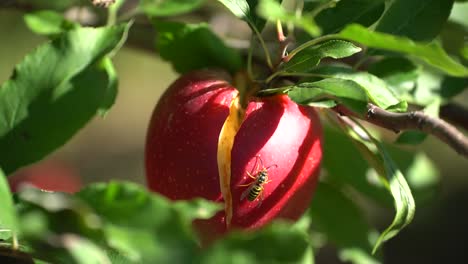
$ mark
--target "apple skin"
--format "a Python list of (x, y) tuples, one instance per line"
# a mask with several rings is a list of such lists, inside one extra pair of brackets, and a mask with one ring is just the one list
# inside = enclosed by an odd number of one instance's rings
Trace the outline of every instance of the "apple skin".
[[(258, 228), (277, 218), (297, 220), (309, 206), (318, 178), (322, 156), (322, 129), (317, 115), (313, 108), (299, 105), (293, 102), (285, 95), (276, 95), (269, 97), (252, 99), (248, 104), (244, 120), (234, 140), (231, 163), (231, 189), (233, 204), (232, 227), (249, 230)], [(217, 148), (219, 133), (229, 113), (230, 103), (237, 94), (237, 90), (229, 84), (229, 77), (226, 73), (216, 70), (198, 70), (184, 75), (173, 83), (162, 96), (153, 113), (147, 135), (145, 160), (148, 188), (174, 200), (184, 200), (200, 197), (217, 202), (223, 203), (218, 176), (217, 157)], [(246, 172), (257, 173), (256, 162), (262, 162), (264, 167), (273, 166), (268, 169), (269, 183), (263, 185), (263, 199), (260, 207), (257, 200), (251, 202), (246, 199), (240, 200), (242, 193), (249, 187), (239, 186), (253, 181)], [(226, 231), (225, 215), (223, 211), (208, 220), (198, 220), (194, 223), (204, 241), (210, 241)]]

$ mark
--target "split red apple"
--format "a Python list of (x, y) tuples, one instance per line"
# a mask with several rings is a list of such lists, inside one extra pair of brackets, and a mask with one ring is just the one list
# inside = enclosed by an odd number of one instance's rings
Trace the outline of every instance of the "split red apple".
[[(232, 228), (253, 229), (262, 226), (276, 218), (297, 220), (309, 206), (319, 174), (322, 151), (322, 131), (316, 112), (311, 107), (301, 106), (293, 102), (285, 95), (274, 96), (252, 99), (248, 104), (244, 120), (234, 140), (231, 163), (232, 224)], [(184, 75), (172, 84), (161, 98), (154, 111), (149, 127), (146, 145), (146, 169), (147, 181), (150, 189), (174, 200), (182, 200), (200, 197), (223, 203), (218, 173), (217, 154), (218, 140), (222, 126), (229, 114), (229, 107), (238, 92), (229, 82), (230, 78), (225, 72), (214, 70), (199, 70)], [(196, 226), (207, 241), (226, 231), (225, 212), (221, 212), (208, 221), (198, 221)], [(267, 172), (270, 182), (261, 185), (264, 189), (253, 202), (241, 197), (255, 180), (248, 176), (248, 172), (257, 178), (259, 170), (268, 168)]]

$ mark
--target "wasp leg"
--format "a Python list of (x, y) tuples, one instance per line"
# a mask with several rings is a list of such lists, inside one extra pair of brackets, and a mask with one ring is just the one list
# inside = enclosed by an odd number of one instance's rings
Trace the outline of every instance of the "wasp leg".
[(255, 181), (252, 181), (251, 183), (239, 185), (237, 186), (249, 186), (255, 183)]
[(247, 171), (248, 176), (255, 180), (256, 180), (256, 177), (250, 173), (248, 172)]

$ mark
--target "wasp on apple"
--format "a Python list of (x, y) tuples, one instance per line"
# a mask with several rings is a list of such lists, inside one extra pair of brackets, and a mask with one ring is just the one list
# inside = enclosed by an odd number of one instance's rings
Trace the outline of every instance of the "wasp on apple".
[[(260, 206), (264, 198), (263, 193), (264, 189), (264, 185), (272, 181), (268, 177), (268, 170), (272, 167), (277, 167), (276, 163), (268, 167), (264, 167), (262, 159), (258, 156), (256, 156), (256, 161), (254, 165), (254, 169), (256, 166), (255, 172), (247, 172), (247, 175), (251, 178), (255, 180), (250, 183), (241, 185), (238, 186), (249, 186), (241, 195), (241, 201), (247, 197), (248, 201), (252, 202), (259, 199), (257, 206), (258, 207)], [(261, 163), (261, 169), (259, 168)], [(257, 162), (260, 161), (260, 164)]]

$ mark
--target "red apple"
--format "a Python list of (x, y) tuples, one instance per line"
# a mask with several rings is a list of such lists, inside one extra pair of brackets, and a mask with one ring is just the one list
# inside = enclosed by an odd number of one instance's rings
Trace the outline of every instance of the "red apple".
[[(262, 226), (276, 218), (297, 220), (309, 206), (318, 177), (322, 155), (322, 130), (316, 112), (312, 108), (298, 105), (290, 100), (286, 95), (277, 95), (269, 97), (252, 99), (248, 104), (245, 118), (234, 140), (231, 164), (231, 188), (233, 207), (232, 228), (253, 229)], [(220, 187), (217, 163), (217, 149), (218, 139), (222, 126), (228, 115), (230, 103), (237, 94), (237, 90), (229, 84), (230, 77), (225, 72), (214, 70), (199, 70), (184, 75), (173, 83), (163, 95), (154, 110), (148, 131), (146, 145), (146, 173), (149, 189), (175, 200), (182, 200), (200, 197), (223, 203)], [(241, 200), (241, 196), (250, 186), (241, 186), (255, 181), (247, 173), (258, 174), (256, 163), (268, 168), (268, 175), (270, 182), (263, 185), (263, 192), (256, 200), (250, 201), (246, 198)], [(205, 238), (214, 237), (226, 231), (224, 211), (220, 213), (208, 221), (198, 221), (196, 226)]]
[(79, 191), (82, 185), (80, 177), (72, 167), (62, 162), (54, 160), (50, 160), (46, 161), (43, 161), (21, 169), (8, 178), (8, 180), (10, 187), (13, 192), (17, 192), (23, 184), (28, 184), (40, 189), (51, 191), (56, 191), (72, 193)]

